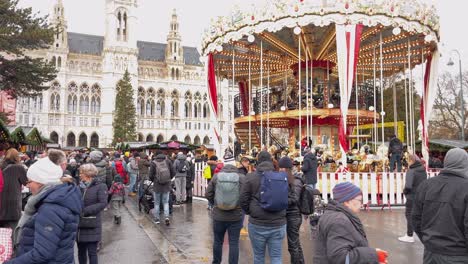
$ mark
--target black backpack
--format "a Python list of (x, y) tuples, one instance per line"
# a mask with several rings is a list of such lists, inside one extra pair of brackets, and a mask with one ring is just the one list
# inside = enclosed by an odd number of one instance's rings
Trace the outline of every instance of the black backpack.
[(187, 161), (179, 161), (177, 168), (177, 172), (181, 173), (185, 173), (189, 170), (189, 166)]
[(301, 213), (305, 215), (309, 215), (313, 214), (315, 210), (315, 206), (314, 202), (315, 196), (320, 196), (321, 194), (319, 190), (315, 189), (310, 186), (306, 184), (302, 187), (299, 199), (299, 209)]

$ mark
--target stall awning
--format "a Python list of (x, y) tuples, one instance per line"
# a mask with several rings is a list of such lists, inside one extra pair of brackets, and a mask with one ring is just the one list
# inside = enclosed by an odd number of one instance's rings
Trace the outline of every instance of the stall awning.
[(10, 141), (14, 143), (18, 143), (25, 144), (27, 143), (26, 136), (21, 126), (8, 126), (8, 129), (10, 133)]
[(22, 127), (23, 131), (26, 136), (26, 140), (28, 144), (28, 145), (39, 146), (43, 144), (43, 141), (41, 136), (37, 128), (33, 127)]

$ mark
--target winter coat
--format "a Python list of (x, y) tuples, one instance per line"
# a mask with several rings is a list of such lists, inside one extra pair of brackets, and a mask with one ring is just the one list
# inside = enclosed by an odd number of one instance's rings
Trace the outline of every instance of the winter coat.
[[(212, 214), (213, 220), (220, 221), (240, 221), (242, 218), (242, 211), (240, 207), (232, 210), (222, 210), (217, 207), (215, 201), (216, 188), (218, 176), (218, 174), (211, 179), (206, 191), (205, 196), (210, 203), (214, 205)], [(232, 165), (225, 165), (221, 171), (227, 173), (235, 173), (239, 175), (239, 182), (240, 186), (239, 191), (240, 192), (244, 183), (245, 179), (245, 175), (238, 173), (238, 169)]]
[(304, 156), (304, 159), (303, 164), (301, 169), (304, 174), (304, 178), (305, 184), (316, 184), (317, 182), (317, 172), (318, 162), (316, 157), (314, 153), (309, 153)]
[(193, 184), (192, 183), (195, 179), (195, 164), (192, 162), (188, 162), (190, 165), (190, 171), (188, 173), (186, 180), (186, 189), (191, 189), (193, 188)]
[(406, 196), (407, 199), (414, 199), (414, 196), (418, 187), (423, 181), (427, 179), (427, 174), (426, 170), (420, 161), (416, 161), (415, 163), (409, 166), (409, 170), (406, 173), (406, 178), (404, 191), (403, 191)]
[(184, 172), (179, 172), (178, 169), (179, 166), (182, 166), (181, 163), (185, 163), (189, 166), (186, 155), (180, 154), (179, 154), (173, 164), (173, 168), (175, 172), (175, 176), (176, 178), (181, 177), (187, 177), (188, 173), (188, 171)]
[(331, 200), (328, 204), (324, 213), (320, 218), (318, 225), (318, 234), (313, 261), (314, 264), (324, 264), (345, 263), (347, 254), (351, 263), (355, 264), (378, 264), (376, 249), (369, 247), (368, 241), (360, 219), (347, 208), (343, 205)]
[(389, 154), (401, 154), (403, 151), (403, 145), (401, 141), (397, 138), (395, 137), (391, 139), (389, 145)]
[(79, 167), (78, 165), (74, 166), (70, 165), (67, 165), (66, 170), (67, 171), (71, 174), (68, 174), (74, 179), (76, 184), (79, 184), (80, 179), (79, 178)]
[(141, 158), (138, 164), (139, 170), (140, 179), (144, 179), (147, 178), (149, 172), (149, 168), (151, 164), (151, 162), (146, 158)]
[(417, 191), (414, 202), (412, 213), (412, 223), (414, 230), (424, 245), (426, 250), (437, 254), (455, 256), (468, 256), (468, 215), (467, 211), (468, 205), (468, 178), (442, 171), (439, 175), (422, 182)]
[[(157, 170), (155, 162), (151, 162), (150, 168), (149, 171), (149, 178), (153, 183), (153, 191), (157, 193), (167, 193), (171, 191), (172, 185), (171, 187), (172, 182), (169, 182), (165, 184), (159, 184), (156, 180), (156, 170)], [(175, 171), (170, 160), (168, 160), (164, 154), (160, 154), (156, 156), (156, 161), (161, 162), (161, 161), (165, 161), (169, 169), (171, 176), (171, 180), (175, 175)]]
[(37, 205), (37, 212), (27, 221), (22, 230), (17, 253), (17, 257), (5, 263), (12, 264), (28, 264), (32, 263), (43, 264), (53, 264), (74, 263), (74, 246), (78, 227), (79, 217), (82, 207), (81, 194), (79, 188), (74, 184), (64, 183), (47, 190), (42, 196)]
[(98, 224), (98, 228), (80, 228), (78, 232), (77, 242), (94, 242), (101, 241), (102, 233), (102, 228), (101, 213), (107, 205), (108, 189), (106, 185), (95, 178), (88, 187), (82, 189), (83, 197), (83, 208), (82, 215), (86, 217), (87, 216), (96, 216)]
[(113, 178), (111, 169), (108, 163), (108, 162), (103, 159), (104, 160), (96, 161), (92, 160), (91, 163), (93, 163), (96, 167), (98, 169), (98, 173), (95, 177), (95, 180), (105, 184), (108, 185), (108, 189), (112, 183)]
[(297, 216), (301, 217), (301, 212), (300, 214), (299, 205), (300, 196), (302, 189), (303, 185), (304, 185), (302, 177), (302, 173), (295, 173), (294, 176), (294, 180), (293, 184), (289, 184), (288, 201), (288, 207), (286, 211), (287, 218), (288, 217), (293, 216)]
[(139, 169), (138, 162), (135, 157), (131, 157), (130, 159), (129, 157), (129, 162), (127, 162), (127, 169), (128, 173), (133, 174), (137, 174), (139, 173)]
[(242, 166), (238, 168), (238, 172), (244, 175), (247, 175), (248, 171), (248, 169), (246, 167)]
[(4, 187), (1, 193), (1, 197), (0, 216), (0, 221), (17, 221), (21, 218), (22, 204), (22, 199), (21, 190), (22, 186), (26, 184), (28, 180), (26, 175), (26, 171), (23, 165), (4, 160), (0, 166), (2, 170), (3, 174)]
[(264, 210), (260, 205), (260, 193), (259, 193), (261, 182), (262, 172), (270, 171), (274, 171), (274, 167), (273, 163), (268, 161), (264, 161), (257, 166), (257, 171), (252, 173), (247, 174), (245, 182), (242, 187), (241, 192), (240, 202), (242, 210), (249, 216), (249, 222), (255, 225), (273, 227), (278, 227), (286, 224), (286, 210), (283, 210), (275, 212)]

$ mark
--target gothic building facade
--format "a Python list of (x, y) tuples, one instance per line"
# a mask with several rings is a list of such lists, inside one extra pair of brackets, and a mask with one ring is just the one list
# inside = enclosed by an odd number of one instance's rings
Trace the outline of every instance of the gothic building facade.
[[(196, 48), (182, 46), (182, 38), (179, 32), (178, 18), (175, 9), (171, 19), (166, 43), (155, 43), (136, 40), (136, 29), (137, 23), (136, 11), (138, 7), (137, 0), (106, 0), (105, 9), (105, 36), (97, 36), (68, 32), (64, 8), (62, 0), (57, 0), (50, 18), (50, 24), (58, 29), (52, 46), (47, 50), (32, 51), (29, 55), (33, 57), (42, 57), (54, 63), (58, 71), (57, 78), (50, 83), (50, 88), (40, 96), (32, 98), (25, 97), (17, 99), (16, 116), (17, 125), (37, 127), (43, 134), (62, 146), (103, 147), (110, 147), (113, 137), (113, 114), (115, 106), (116, 85), (127, 69), (130, 73), (137, 112), (137, 121), (138, 141), (157, 142), (176, 140), (194, 144), (213, 144), (214, 130), (215, 126), (221, 135), (230, 135), (233, 128), (226, 120), (232, 120), (232, 111), (224, 106), (228, 106), (228, 89), (220, 87), (218, 96), (220, 108), (218, 117), (212, 116), (206, 85), (205, 69)], [(232, 136), (225, 136), (220, 139), (221, 150), (232, 140)]]

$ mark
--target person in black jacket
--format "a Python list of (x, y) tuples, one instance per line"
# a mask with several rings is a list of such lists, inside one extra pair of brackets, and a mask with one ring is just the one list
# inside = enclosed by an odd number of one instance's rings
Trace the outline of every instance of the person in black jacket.
[(95, 176), (98, 174), (98, 170), (94, 164), (89, 163), (80, 166), (80, 175), (81, 181), (80, 185), (83, 195), (82, 199), (83, 203), (83, 207), (82, 216), (85, 217), (96, 216), (97, 227), (93, 228), (89, 228), (79, 227), (77, 236), (78, 254), (79, 264), (87, 263), (89, 257), (89, 264), (97, 264), (98, 262), (97, 250), (98, 244), (102, 237), (102, 228), (101, 213), (107, 205), (108, 190), (106, 184), (102, 182)]
[(265, 250), (267, 245), (269, 249), (271, 264), (282, 263), (282, 241), (286, 233), (286, 210), (276, 211), (274, 212), (265, 210), (261, 207), (260, 202), (259, 191), (261, 183), (262, 173), (269, 171), (274, 171), (274, 167), (271, 156), (267, 151), (261, 151), (258, 155), (257, 159), (258, 163), (256, 172), (247, 174), (245, 183), (242, 187), (241, 192), (240, 202), (242, 210), (249, 216), (249, 223), (248, 227), (250, 240), (252, 244), (255, 264), (265, 262)]
[(242, 175), (247, 175), (247, 174), (249, 171), (250, 162), (249, 158), (244, 156), (244, 157), (241, 158), (240, 163), (241, 166), (238, 169), (239, 173), (244, 174)]
[(399, 241), (405, 242), (412, 243), (414, 242), (413, 233), (413, 229), (411, 223), (411, 216), (414, 200), (418, 186), (425, 180), (427, 179), (427, 173), (425, 168), (417, 155), (411, 154), (408, 159), (409, 169), (406, 174), (405, 187), (403, 191), (406, 197), (405, 212), (407, 223), (407, 232), (405, 236), (399, 237)]
[(288, 250), (290, 254), (291, 259), (291, 263), (296, 264), (300, 264), (305, 263), (302, 249), (300, 241), (300, 229), (302, 222), (302, 216), (298, 207), (299, 203), (300, 194), (303, 186), (302, 173), (292, 173), (291, 168), (293, 167), (293, 163), (291, 159), (287, 156), (280, 158), (278, 163), (280, 171), (285, 171), (288, 175), (289, 190), (288, 197), (288, 207), (286, 212), (287, 224), (287, 232)]
[(468, 263), (468, 171), (468, 155), (465, 150), (458, 148), (449, 150), (444, 160), (444, 166), (439, 175), (422, 182), (419, 187), (416, 194), (412, 216), (412, 224), (415, 232), (425, 247), (423, 263), (427, 264), (431, 263)]
[(317, 182), (317, 172), (318, 162), (314, 152), (313, 152), (308, 148), (306, 148), (305, 153), (303, 164), (301, 169), (304, 174), (304, 176), (305, 184), (309, 185), (315, 189), (315, 186)]
[(390, 172), (394, 172), (395, 166), (395, 161), (397, 164), (397, 172), (401, 172), (402, 168), (402, 161), (401, 163), (403, 149), (403, 145), (401, 141), (395, 136), (397, 135), (393, 135), (389, 143), (390, 166)]

